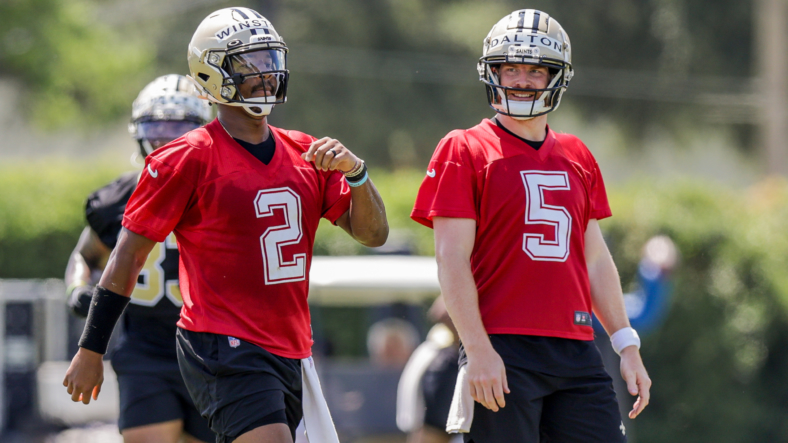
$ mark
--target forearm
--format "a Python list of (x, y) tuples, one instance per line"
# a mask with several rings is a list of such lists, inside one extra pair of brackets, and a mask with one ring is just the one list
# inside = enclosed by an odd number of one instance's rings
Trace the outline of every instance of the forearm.
[(75, 250), (70, 257), (66, 269), (64, 281), (67, 288), (73, 288), (79, 286), (90, 284), (91, 276), (91, 271), (83, 256)]
[(132, 233), (124, 228), (119, 236), (117, 247), (113, 250), (104, 272), (100, 280), (99, 285), (115, 293), (126, 296), (130, 296), (136, 284), (138, 275), (143, 267), (150, 251), (156, 243), (139, 235)]
[(102, 271), (110, 254), (110, 249), (105, 245), (101, 241), (95, 233), (90, 227), (86, 227), (81, 234), (78, 242), (68, 261), (64, 279), (66, 286), (70, 288), (93, 283), (92, 278), (94, 271)]
[(630, 326), (625, 307), (618, 273), (611, 256), (606, 250), (594, 263), (589, 264), (588, 270), (593, 308), (596, 315), (609, 335), (623, 328)]
[(389, 230), (384, 203), (371, 179), (368, 179), (363, 185), (356, 187), (351, 187), (351, 205), (349, 211), (349, 227), (350, 233), (357, 241), (366, 246), (373, 247), (382, 246), (385, 242), (387, 238)]
[(465, 349), (470, 353), (474, 353), (476, 350), (491, 347), (487, 333), (483, 324), (479, 308), (478, 293), (469, 260), (462, 257), (444, 255), (438, 252), (436, 256), (438, 263), (438, 275), (442, 293), (444, 297), (447, 309)]

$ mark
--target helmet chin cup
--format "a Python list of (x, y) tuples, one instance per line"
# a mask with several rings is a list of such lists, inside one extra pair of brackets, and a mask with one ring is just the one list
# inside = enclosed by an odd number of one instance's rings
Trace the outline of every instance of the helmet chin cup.
[(242, 104), (241, 107), (250, 115), (254, 117), (260, 117), (269, 115), (274, 106), (273, 104)]
[(516, 120), (524, 121), (532, 119), (540, 115), (544, 115), (544, 110), (549, 109), (544, 100), (549, 97), (550, 92), (543, 92), (540, 98), (534, 101), (520, 101), (508, 100), (506, 97), (505, 88), (496, 88), (497, 96), (500, 97), (500, 103), (492, 103), (491, 106), (497, 113), (508, 116)]

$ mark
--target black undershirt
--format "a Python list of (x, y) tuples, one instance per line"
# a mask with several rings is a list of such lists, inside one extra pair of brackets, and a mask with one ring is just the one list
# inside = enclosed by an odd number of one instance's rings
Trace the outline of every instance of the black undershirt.
[(511, 135), (521, 140), (527, 144), (535, 150), (539, 150), (543, 144), (545, 140), (539, 141), (534, 141), (528, 140), (517, 135), (512, 132), (505, 127), (500, 123), (496, 117), (493, 117), (492, 120), (500, 128)]
[(254, 144), (235, 138), (233, 139), (251, 154), (265, 164), (268, 165), (271, 161), (275, 152), (275, 140), (272, 134), (269, 134), (269, 137), (263, 142), (258, 144)]

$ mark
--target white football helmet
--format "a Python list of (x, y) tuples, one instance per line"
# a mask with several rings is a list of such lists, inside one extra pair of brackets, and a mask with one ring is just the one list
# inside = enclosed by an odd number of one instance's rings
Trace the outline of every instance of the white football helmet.
[(211, 118), (211, 111), (209, 103), (199, 98), (195, 87), (185, 76), (174, 74), (169, 74), (157, 78), (144, 87), (132, 105), (132, 115), (128, 130), (134, 138), (138, 141), (143, 159), (157, 148), (208, 122)]
[[(562, 95), (573, 75), (573, 69), (571, 63), (571, 47), (568, 35), (557, 21), (544, 12), (531, 9), (513, 11), (495, 24), (484, 40), (483, 55), (477, 64), (477, 68), (480, 78), (486, 87), (489, 105), (498, 113), (522, 120), (526, 120), (552, 111), (558, 108)], [(534, 64), (547, 67), (552, 77), (545, 89), (525, 89), (501, 86), (498, 71), (501, 63), (518, 64)], [(521, 101), (509, 100), (508, 91), (534, 92), (534, 101)]]
[[(289, 72), (286, 68), (287, 46), (269, 21), (257, 12), (248, 8), (236, 7), (217, 10), (204, 19), (195, 32), (188, 48), (188, 61), (192, 80), (200, 87), (201, 96), (214, 103), (242, 107), (251, 115), (258, 117), (268, 115), (275, 104), (285, 103)], [(257, 76), (262, 79), (260, 88), (255, 89), (264, 91), (263, 96), (242, 97), (238, 88), (246, 79)]]

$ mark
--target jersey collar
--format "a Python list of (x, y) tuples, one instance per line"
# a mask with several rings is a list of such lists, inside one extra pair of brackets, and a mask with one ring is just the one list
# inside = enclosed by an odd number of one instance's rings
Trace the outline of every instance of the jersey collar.
[(217, 118), (205, 127), (210, 129), (213, 134), (221, 140), (220, 146), (224, 146), (237, 152), (239, 156), (243, 157), (252, 169), (259, 171), (269, 176), (276, 174), (279, 168), (284, 148), (279, 137), (277, 135), (277, 130), (273, 126), (269, 125), (269, 136), (274, 138), (276, 142), (276, 147), (273, 157), (268, 165), (265, 164), (255, 157), (248, 151), (235, 141), (235, 139), (230, 135)]
[(528, 152), (531, 156), (536, 156), (540, 161), (544, 161), (548, 157), (554, 146), (556, 139), (555, 134), (547, 124), (546, 128), (546, 137), (540, 149), (536, 150), (529, 146), (522, 140), (518, 137), (501, 128), (493, 121), (489, 119), (484, 119), (481, 123), (482, 126), (500, 140), (515, 146), (522, 146), (524, 152)]

